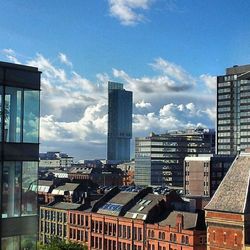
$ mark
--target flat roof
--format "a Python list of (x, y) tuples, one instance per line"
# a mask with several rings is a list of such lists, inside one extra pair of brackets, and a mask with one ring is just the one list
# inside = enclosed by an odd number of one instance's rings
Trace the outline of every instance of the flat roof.
[(16, 64), (7, 62), (0, 61), (0, 67), (9, 68), (22, 70), (36, 72), (40, 72), (37, 67), (29, 66), (20, 64)]

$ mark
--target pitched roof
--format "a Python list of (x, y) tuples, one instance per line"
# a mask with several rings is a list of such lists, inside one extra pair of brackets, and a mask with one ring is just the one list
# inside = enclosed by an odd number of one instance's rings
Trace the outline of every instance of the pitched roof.
[(73, 203), (65, 202), (61, 202), (51, 205), (51, 207), (59, 209), (68, 210), (73, 210), (78, 209), (80, 208), (82, 204)]
[(244, 153), (237, 157), (231, 166), (218, 188), (211, 200), (205, 208), (207, 210), (211, 210), (228, 212), (237, 213), (247, 213), (250, 201), (248, 195), (249, 191), (250, 171), (250, 154)]
[(187, 229), (196, 228), (198, 221), (198, 213), (185, 212), (181, 211), (173, 211), (168, 215), (166, 219), (162, 220), (159, 224), (160, 226), (164, 226), (168, 225), (172, 227), (175, 227), (176, 225), (176, 219), (178, 214), (181, 214), (183, 217), (183, 229)]
[(127, 211), (124, 217), (131, 218), (135, 218), (139, 219), (146, 220), (148, 214), (151, 209), (157, 205), (161, 201), (165, 198), (163, 195), (147, 194), (147, 195), (138, 201), (136, 205), (131, 208), (131, 209)]

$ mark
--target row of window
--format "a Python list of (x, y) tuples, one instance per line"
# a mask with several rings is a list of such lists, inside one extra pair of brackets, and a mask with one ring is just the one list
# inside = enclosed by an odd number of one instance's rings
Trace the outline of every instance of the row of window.
[(75, 240), (83, 242), (88, 242), (88, 237), (89, 235), (87, 230), (83, 230), (71, 228), (69, 230), (69, 236), (70, 240)]
[(231, 86), (231, 82), (226, 82), (228, 81), (224, 82), (220, 82), (218, 83), (218, 87), (227, 87)]
[(61, 238), (62, 238), (66, 237), (67, 231), (67, 226), (65, 225), (54, 223), (53, 222), (41, 221), (40, 224), (40, 229), (41, 233), (45, 233), (50, 235), (53, 236), (57, 236)]
[[(219, 234), (214, 231), (213, 230), (212, 237), (212, 241), (215, 242), (216, 242), (218, 236), (218, 239), (221, 239), (221, 235)], [(223, 243), (225, 244), (227, 243), (227, 239), (231, 240), (232, 238), (231, 236), (227, 238), (227, 233), (225, 232), (223, 232)], [(234, 234), (234, 245), (238, 245), (238, 235), (236, 234)]]
[(86, 215), (77, 214), (73, 213), (70, 213), (70, 219), (69, 217), (70, 223), (71, 224), (72, 224), (80, 226), (84, 226), (88, 227), (89, 225), (89, 217)]
[(40, 212), (40, 218), (43, 219), (50, 220), (58, 222), (65, 223), (67, 222), (67, 214), (63, 212), (56, 211), (44, 209), (41, 209)]

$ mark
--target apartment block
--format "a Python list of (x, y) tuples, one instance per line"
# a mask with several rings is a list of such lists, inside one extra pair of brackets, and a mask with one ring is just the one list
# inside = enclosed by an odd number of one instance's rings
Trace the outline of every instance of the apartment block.
[(226, 74), (221, 76), (217, 76), (217, 153), (220, 154), (235, 155), (240, 152), (250, 147), (250, 77), (250, 65), (246, 65), (240, 66), (236, 65), (236, 66), (226, 69)]

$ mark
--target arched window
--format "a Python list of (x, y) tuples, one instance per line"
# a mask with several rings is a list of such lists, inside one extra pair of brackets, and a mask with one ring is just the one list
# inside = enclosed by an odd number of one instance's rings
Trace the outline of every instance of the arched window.
[(162, 239), (162, 234), (163, 233), (159, 232), (159, 239)]
[(173, 241), (173, 235), (174, 234), (170, 233), (170, 241)]
[(165, 234), (166, 233), (162, 232), (162, 239), (165, 239)]
[(227, 236), (225, 231), (223, 234), (223, 243), (226, 244), (226, 242)]
[(186, 236), (186, 244), (189, 244), (189, 238), (190, 237)]
[(237, 245), (237, 234), (235, 234), (234, 237), (234, 244)]
[(151, 230), (148, 230), (148, 237), (151, 237)]
[(182, 241), (183, 245), (185, 242), (185, 238), (186, 237), (182, 236)]
[(174, 242), (176, 242), (176, 234), (174, 234)]
[(154, 231), (152, 229), (151, 233), (151, 237), (154, 238)]

